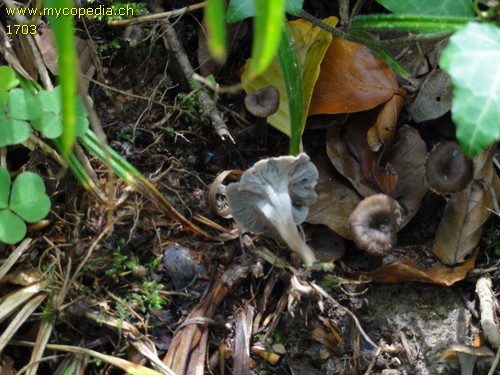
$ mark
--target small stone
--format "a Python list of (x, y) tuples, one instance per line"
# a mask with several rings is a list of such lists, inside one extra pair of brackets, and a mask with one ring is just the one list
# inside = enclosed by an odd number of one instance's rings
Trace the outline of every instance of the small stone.
[(393, 369), (386, 369), (382, 370), (381, 374), (384, 375), (401, 375), (401, 372), (397, 370)]

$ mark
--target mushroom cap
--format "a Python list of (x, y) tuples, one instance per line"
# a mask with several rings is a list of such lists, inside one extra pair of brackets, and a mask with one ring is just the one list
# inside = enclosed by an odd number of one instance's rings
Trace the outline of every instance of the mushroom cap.
[(291, 156), (274, 157), (258, 161), (242, 175), (239, 182), (229, 184), (226, 193), (227, 201), (235, 220), (242, 226), (253, 232), (263, 232), (272, 231), (274, 226), (270, 221), (269, 204), (275, 209), (277, 214), (285, 214), (289, 205), (294, 224), (300, 224), (306, 219), (310, 205), (316, 202), (317, 196), (314, 190), (318, 177), (318, 171), (305, 153), (301, 153), (297, 157)]
[(310, 205), (316, 201), (317, 195), (314, 190), (318, 177), (318, 171), (307, 155), (302, 153), (297, 156), (285, 156), (265, 159), (258, 162), (244, 173), (238, 183), (229, 184), (226, 193), (227, 202), (235, 220), (239, 225), (253, 232), (265, 232), (274, 236), (279, 235), (289, 246), (292, 250), (299, 254), (305, 263), (309, 264), (315, 261), (314, 253), (305, 243), (298, 232), (296, 225), (301, 223), (306, 219)]
[(267, 117), (273, 114), (278, 110), (280, 102), (280, 96), (279, 92), (277, 88), (273, 86), (268, 86), (257, 91), (247, 94), (244, 99), (245, 106), (250, 113), (257, 117)]
[(131, 47), (134, 47), (144, 40), (144, 31), (142, 27), (138, 25), (130, 25), (126, 27), (124, 31), (123, 38)]
[(483, 346), (477, 347), (467, 345), (459, 344), (452, 344), (442, 353), (442, 357), (444, 360), (448, 360), (452, 358), (457, 357), (459, 360), (461, 368), (461, 375), (473, 375), (473, 371), (476, 360), (480, 357), (490, 357), (495, 354), (488, 348)]
[(458, 143), (454, 141), (442, 141), (435, 145), (429, 154), (425, 166), (425, 176), (432, 190), (438, 194), (451, 194), (459, 192), (463, 190), (469, 185), (473, 178), (474, 172), (474, 167), (473, 162), (464, 155)]
[(359, 248), (373, 254), (380, 254), (392, 248), (396, 238), (396, 234), (400, 227), (402, 221), (399, 202), (385, 194), (377, 194), (368, 197), (361, 201), (350, 215), (349, 220), (354, 241)]

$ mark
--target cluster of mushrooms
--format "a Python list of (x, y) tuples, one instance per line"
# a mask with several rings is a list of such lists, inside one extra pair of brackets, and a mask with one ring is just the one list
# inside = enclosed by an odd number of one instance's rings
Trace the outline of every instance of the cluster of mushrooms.
[[(316, 201), (317, 196), (314, 190), (318, 177), (318, 171), (305, 152), (295, 156), (285, 156), (261, 160), (243, 174), (240, 181), (229, 185), (227, 191), (228, 204), (235, 220), (240, 226), (254, 232), (263, 232), (281, 237), (306, 265), (311, 265), (316, 259), (313, 252), (300, 235), (297, 228), (307, 217), (308, 207)], [(401, 207), (395, 199), (385, 194), (376, 194), (363, 199), (350, 215), (349, 220), (353, 238), (357, 247), (372, 254), (380, 255), (392, 248), (402, 222)], [(451, 141), (443, 141), (436, 145), (430, 153), (426, 163), (426, 177), (432, 190), (441, 195), (453, 194), (466, 188), (473, 178), (473, 163), (463, 155), (458, 144)]]
[[(239, 226), (253, 232), (262, 232), (282, 238), (293, 252), (297, 254), (306, 266), (316, 262), (316, 257), (299, 232), (297, 226), (306, 220), (308, 213), (308, 207), (317, 201), (317, 195), (314, 190), (318, 177), (318, 171), (305, 152), (296, 156), (285, 156), (265, 159), (258, 162), (244, 173), (239, 182), (230, 184), (227, 188), (226, 196), (229, 208)], [(350, 215), (349, 220), (352, 236), (357, 247), (371, 254), (380, 255), (392, 248), (396, 240), (396, 235), (400, 228), (402, 221), (401, 207), (396, 200), (385, 194), (376, 194), (363, 199)], [(448, 196), (465, 190), (474, 178), (474, 165), (462, 152), (457, 142), (451, 141), (442, 141), (435, 145), (426, 160), (425, 175), (431, 190), (440, 195)], [(481, 357), (489, 357), (494, 354), (489, 348), (455, 344), (447, 348), (443, 354), (443, 359), (458, 358), (462, 375), (472, 375), (476, 360)], [(268, 117), (278, 109), (279, 101), (279, 91), (271, 86), (247, 95), (245, 99), (246, 108), (257, 117)]]

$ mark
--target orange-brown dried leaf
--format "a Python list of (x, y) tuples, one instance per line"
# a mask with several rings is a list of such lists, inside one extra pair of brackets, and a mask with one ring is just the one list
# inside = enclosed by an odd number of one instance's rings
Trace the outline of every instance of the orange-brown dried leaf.
[(475, 174), (473, 183), (463, 191), (452, 195), (445, 207), (436, 235), (432, 251), (442, 263), (452, 266), (463, 262), (466, 257), (473, 252), (480, 240), (484, 225), (491, 213), (493, 206), (492, 196), (485, 184), (492, 184), (494, 173), (492, 159), (495, 148), (492, 146), (474, 159)]
[(333, 37), (329, 47), (321, 64), (320, 74), (315, 86), (309, 110), (309, 116), (320, 114), (354, 113), (371, 109), (387, 101), (400, 90), (393, 71), (384, 63), (373, 55), (366, 46), (337, 37)]
[(384, 146), (386, 148), (391, 145), (395, 132), (398, 117), (404, 105), (404, 100), (402, 96), (398, 95), (394, 95), (389, 101), (385, 103), (381, 109), (373, 126), (368, 130), (367, 137), (368, 144), (373, 151), (377, 152)]
[(468, 271), (474, 267), (476, 254), (462, 264), (452, 268), (438, 263), (430, 267), (421, 266), (415, 259), (403, 259), (381, 267), (367, 274), (374, 282), (388, 283), (392, 283), (412, 281), (424, 282), (449, 286), (459, 281), (464, 279)]

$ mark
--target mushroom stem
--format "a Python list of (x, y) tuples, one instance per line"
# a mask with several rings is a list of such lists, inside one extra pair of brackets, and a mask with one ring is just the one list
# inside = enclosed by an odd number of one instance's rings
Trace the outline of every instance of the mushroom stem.
[[(291, 250), (298, 254), (306, 265), (310, 265), (316, 261), (314, 253), (301, 236), (293, 219), (292, 214), (292, 206), (289, 194), (277, 193), (270, 189), (268, 190), (270, 201), (274, 203), (273, 205), (269, 204), (264, 205), (261, 210), (267, 218), (268, 217), (275, 227), (278, 233), (287, 244)], [(274, 208), (279, 206), (280, 210)]]
[(458, 356), (461, 369), (461, 375), (473, 375), (473, 372), (477, 357), (469, 354), (463, 353), (459, 353)]

